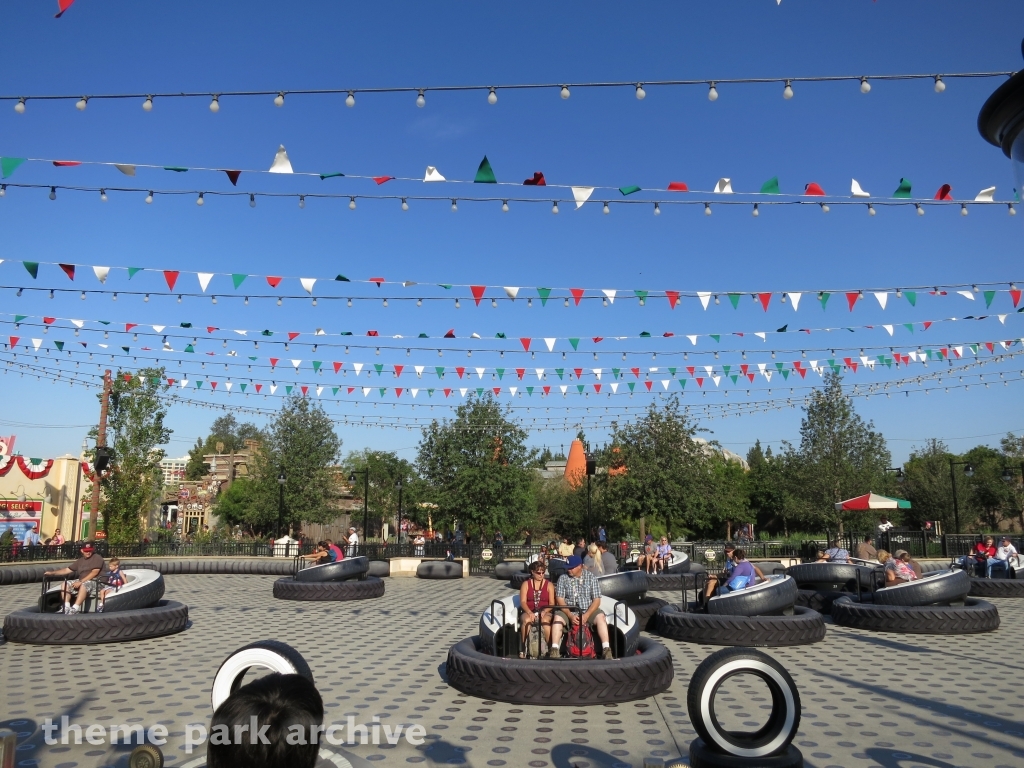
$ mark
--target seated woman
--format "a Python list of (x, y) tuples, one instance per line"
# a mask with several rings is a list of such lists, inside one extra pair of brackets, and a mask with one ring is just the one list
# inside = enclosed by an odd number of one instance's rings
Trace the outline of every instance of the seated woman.
[(909, 564), (909, 555), (904, 551), (900, 549), (901, 558), (896, 558), (884, 549), (877, 552), (878, 561), (885, 566), (885, 587), (896, 586), (916, 579), (917, 575)]
[(600, 551), (597, 544), (590, 544), (587, 549), (586, 555), (583, 559), (585, 569), (597, 576), (605, 575), (604, 566)]
[(539, 658), (546, 652), (551, 638), (551, 607), (555, 605), (555, 594), (554, 585), (544, 576), (545, 566), (542, 562), (536, 561), (530, 565), (530, 578), (523, 583), (520, 589), (520, 605), (523, 612), (521, 618), (522, 640), (522, 650), (518, 657), (526, 659), (526, 651), (529, 647), (531, 629), (536, 622), (540, 636), (534, 657)]
[(830, 547), (823, 552), (819, 553), (818, 562), (847, 563), (851, 562), (848, 550), (842, 547), (840, 539), (835, 539), (830, 543)]
[(664, 572), (670, 564), (674, 556), (671, 547), (666, 536), (663, 536), (656, 548), (656, 557), (655, 570)]
[(765, 580), (765, 576), (758, 567), (746, 560), (744, 550), (737, 548), (730, 554), (733, 565), (731, 572), (727, 572), (728, 582), (719, 586), (719, 577), (713, 575), (709, 576), (705, 592), (705, 603), (717, 594), (723, 595), (749, 587)]
[(310, 561), (310, 565), (318, 565), (325, 564), (331, 561), (330, 554), (326, 541), (321, 541), (317, 544), (313, 553), (306, 555), (302, 555), (301, 559)]
[(657, 566), (657, 547), (654, 543), (652, 535), (648, 534), (645, 539), (644, 548), (643, 552), (638, 560), (638, 570), (644, 570), (649, 574), (653, 573)]

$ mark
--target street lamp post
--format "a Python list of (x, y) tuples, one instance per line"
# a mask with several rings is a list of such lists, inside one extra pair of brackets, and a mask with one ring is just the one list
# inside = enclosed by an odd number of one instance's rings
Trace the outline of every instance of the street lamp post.
[(401, 542), (402, 503), (403, 481), (401, 478), (396, 482), (396, 487), (398, 491), (398, 502), (396, 516), (397, 516), (396, 537), (396, 541), (400, 546)]
[(964, 466), (963, 474), (967, 477), (972, 477), (974, 473), (973, 466), (968, 462), (956, 462), (949, 458), (950, 474), (951, 475), (954, 513), (954, 521), (955, 529), (957, 534), (961, 533), (959, 514), (959, 509), (956, 482), (956, 474), (954, 471), (954, 466)]
[(589, 543), (591, 537), (592, 525), (592, 518), (591, 520), (592, 511), (591, 476), (595, 475), (596, 467), (596, 460), (593, 454), (589, 453), (585, 455), (585, 461), (587, 481), (587, 516), (586, 539)]
[(278, 477), (279, 489), (279, 502), (278, 511), (277, 536), (280, 537), (282, 528), (283, 520), (284, 494), (284, 487), (286, 482), (286, 478), (282, 469)]
[(366, 547), (368, 540), (368, 484), (369, 472), (368, 467), (362, 470), (355, 470), (350, 474), (349, 479), (350, 484), (354, 486), (356, 479), (356, 475), (362, 473), (364, 476), (364, 512), (363, 543)]

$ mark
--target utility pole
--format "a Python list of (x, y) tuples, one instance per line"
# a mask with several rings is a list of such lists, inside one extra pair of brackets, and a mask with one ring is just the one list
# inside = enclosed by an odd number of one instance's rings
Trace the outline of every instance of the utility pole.
[[(109, 400), (112, 382), (111, 377), (111, 370), (107, 369), (104, 373), (104, 379), (96, 444), (97, 454), (100, 448), (106, 448), (106, 434)], [(101, 471), (98, 467), (94, 466), (95, 479), (93, 485), (89, 519), (88, 541), (95, 542), (98, 513), (100, 499), (100, 479)]]

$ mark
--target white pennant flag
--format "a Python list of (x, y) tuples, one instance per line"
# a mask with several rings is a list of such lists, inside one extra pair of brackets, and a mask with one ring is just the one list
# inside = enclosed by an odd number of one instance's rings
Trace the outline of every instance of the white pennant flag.
[(880, 306), (884, 310), (886, 309), (888, 294), (888, 292), (874, 292), (874, 295)]
[(476, 339), (480, 339), (482, 338), (479, 333), (473, 332), (470, 337), (471, 338)]
[(767, 370), (763, 372), (763, 373), (766, 379), (766, 380), (770, 382), (773, 372), (769, 370)]
[(486, 369), (482, 367), (478, 367), (475, 369), (479, 379), (482, 379), (485, 371)]
[(994, 194), (996, 190), (995, 186), (980, 190), (975, 199), (976, 202), (994, 202)]
[(755, 332), (754, 335), (762, 339), (762, 341), (766, 341), (766, 333), (764, 332)]
[(130, 177), (134, 177), (136, 174), (136, 169), (135, 165), (129, 164), (119, 164), (115, 163), (114, 166), (123, 174)]
[(366, 387), (362, 387), (362, 392), (364, 397), (366, 397), (369, 393), (371, 389), (372, 388)]
[(552, 351), (554, 346), (557, 339), (555, 338), (543, 338), (549, 352)]
[(794, 311), (798, 311), (799, 302), (802, 296), (802, 292), (791, 292), (787, 294), (791, 301)]
[(188, 384), (190, 382), (186, 379), (182, 379), (180, 382), (180, 388), (184, 389)]
[(955, 346), (954, 349), (955, 353), (958, 358), (962, 357), (963, 347), (961, 346)]
[(446, 180), (438, 171), (434, 166), (427, 166), (423, 182), (442, 182)]
[(198, 280), (202, 290), (204, 294), (213, 276), (213, 273), (201, 273), (197, 273)]
[(317, 386), (316, 391), (316, 393), (318, 397), (321, 395), (324, 388), (323, 386)]
[(37, 350), (38, 351), (43, 340), (39, 339), (31, 339), (33, 345), (36, 351)]
[(465, 397), (468, 390), (467, 388), (460, 388), (459, 390), (461, 394), (462, 397)]
[[(160, 333), (164, 330), (165, 326), (161, 325), (158, 326), (156, 325), (152, 326), (151, 326), (156, 333)], [(71, 321), (77, 323), (80, 321)], [(81, 325), (78, 326), (81, 327)]]
[(419, 391), (419, 389), (418, 388), (414, 388), (409, 390), (413, 398), (414, 399), (415, 399)]
[(597, 380), (601, 380), (602, 373), (603, 369), (599, 368), (594, 368), (592, 370)]
[(576, 208), (578, 209), (583, 206), (584, 203), (588, 201), (594, 191), (594, 187), (571, 187), (576, 204)]
[(691, 343), (694, 347), (696, 345), (698, 336), (696, 335), (687, 335), (686, 337)]
[(765, 363), (758, 363), (757, 365), (760, 373), (764, 374), (766, 370), (766, 366), (767, 367)]
[(705, 371), (709, 376), (711, 375), (713, 370), (713, 366), (709, 365), (705, 365), (704, 367)]
[[(70, 322), (76, 326), (76, 327), (81, 328), (84, 326), (84, 322), (85, 321), (72, 319)], [(162, 330), (163, 326), (160, 326), (161, 330)], [(154, 331), (156, 329), (155, 325), (154, 327)]]
[(292, 363), (296, 370), (298, 369), (302, 361), (303, 360), (299, 360), (293, 359), (290, 362)]
[(700, 300), (704, 310), (708, 308), (710, 298), (712, 294), (709, 292), (697, 292), (697, 295)]
[(715, 383), (716, 387), (718, 387), (721, 380), (721, 376), (716, 375), (711, 377), (712, 381)]
[(94, 266), (92, 268), (97, 279), (101, 283), (105, 283), (110, 269), (109, 267), (101, 266)]
[(891, 336), (893, 336), (894, 328), (895, 327), (892, 325), (887, 324), (882, 326), (888, 333)]
[(520, 289), (519, 287), (504, 287), (504, 291), (510, 299), (515, 300)]
[(969, 300), (975, 300), (975, 297), (972, 291), (968, 290), (960, 290), (956, 292), (962, 296)]
[(852, 179), (851, 186), (851, 195), (854, 197), (864, 198), (871, 197), (869, 193), (862, 189), (859, 183), (856, 179)]
[(567, 385), (559, 385), (559, 388), (564, 397), (567, 391)]
[(1005, 320), (1007, 316), (1006, 314), (999, 314), (997, 316), (1001, 324), (1005, 324)]
[(273, 173), (293, 174), (293, 170), (291, 164), (284, 146), (280, 145), (269, 171)]
[(609, 304), (613, 304), (618, 290), (612, 289), (602, 289), (602, 292), (608, 300)]
[(326, 335), (325, 331), (321, 328), (317, 328), (314, 333), (314, 335), (319, 336)]
[(544, 368), (536, 368), (535, 371), (536, 377), (537, 375), (538, 380), (542, 380), (544, 376), (545, 370)]
[(616, 381), (610, 384), (610, 386), (613, 393), (617, 393), (617, 392), (619, 385)]
[(235, 333), (243, 336), (247, 335), (247, 330), (234, 330)]
[(424, 366), (420, 365), (416, 365), (418, 366), (414, 366), (414, 369), (418, 378), (422, 378), (422, 373), (424, 370)]
[(518, 387), (514, 386), (511, 386), (508, 388), (511, 395), (515, 397)]
[(364, 364), (362, 363), (354, 363), (353, 366), (355, 370), (355, 374), (357, 377), (360, 375), (362, 368), (363, 370)]
[(225, 382), (225, 387), (228, 392), (230, 392), (233, 385), (233, 382), (227, 381), (229, 382)]
[(274, 394), (275, 394), (278, 387), (279, 386), (275, 384), (271, 384), (270, 388), (272, 396)]
[(721, 178), (716, 184), (714, 190), (715, 194), (733, 194), (733, 190), (731, 186), (731, 179), (727, 178)]
[(660, 382), (662, 385), (664, 390), (668, 390), (671, 380), (661, 380)]
[(312, 295), (314, 283), (315, 284), (317, 278), (300, 278), (300, 282), (303, 288), (308, 294)]

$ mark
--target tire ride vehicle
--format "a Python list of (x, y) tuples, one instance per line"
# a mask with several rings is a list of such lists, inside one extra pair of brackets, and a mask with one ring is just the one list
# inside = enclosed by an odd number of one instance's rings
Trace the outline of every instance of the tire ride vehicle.
[(458, 579), (463, 577), (463, 567), (461, 561), (452, 561), (438, 560), (426, 561), (426, 560), (417, 565), (416, 575), (418, 578), (429, 579)]
[(297, 581), (292, 578), (282, 578), (274, 581), (273, 594), (276, 599), (303, 601), (345, 601), (377, 598), (385, 595), (385, 583), (380, 577), (367, 576), (363, 578), (340, 581), (312, 582)]
[(884, 570), (880, 564), (876, 565), (856, 563), (845, 563), (815, 562), (798, 564), (785, 569), (785, 573), (791, 576), (797, 584), (799, 592), (796, 604), (828, 614), (835, 600), (843, 596), (848, 596), (855, 602), (873, 602), (875, 592), (884, 587)]
[(364, 578), (369, 569), (369, 559), (363, 555), (318, 565), (308, 566), (297, 571), (294, 576), (295, 582), (312, 583), (333, 582), (360, 578)]

